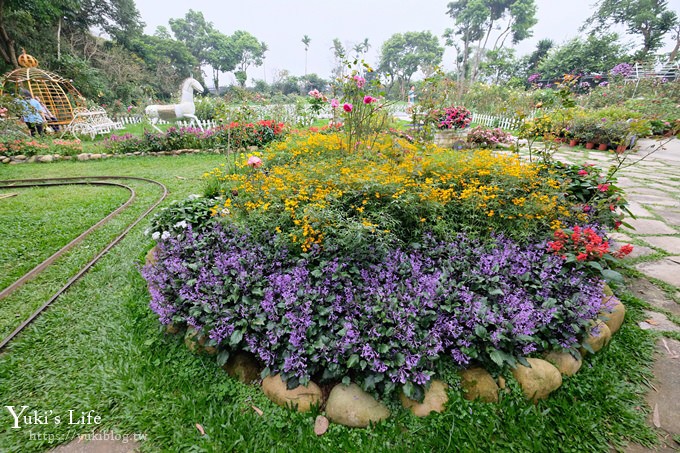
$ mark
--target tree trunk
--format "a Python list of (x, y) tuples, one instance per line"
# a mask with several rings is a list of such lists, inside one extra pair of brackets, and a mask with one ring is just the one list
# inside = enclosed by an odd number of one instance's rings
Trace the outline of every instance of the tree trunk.
[(19, 67), (15, 47), (15, 41), (10, 37), (5, 28), (4, 17), (5, 0), (0, 0), (0, 53), (7, 64), (10, 64), (17, 68)]

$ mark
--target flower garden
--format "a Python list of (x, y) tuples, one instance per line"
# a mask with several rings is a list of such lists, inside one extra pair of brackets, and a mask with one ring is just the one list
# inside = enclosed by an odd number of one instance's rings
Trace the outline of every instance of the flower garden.
[[(236, 155), (204, 175), (204, 193), (173, 204), (156, 217), (149, 232), (158, 244), (143, 271), (151, 293), (151, 308), (171, 332), (185, 332), (189, 347), (216, 355), (219, 366), (247, 353), (271, 399), (303, 409), (325, 404), (321, 396), (303, 404), (294, 396), (273, 397), (266, 389), (268, 378), (282, 381), (289, 392), (300, 388), (354, 384), (386, 401), (400, 394), (421, 403), (444, 369), (484, 369), (490, 379), (499, 379), (520, 367), (539, 368), (535, 360), (551, 354), (580, 363), (582, 354), (600, 349), (610, 337), (609, 321), (614, 332), (622, 321), (621, 303), (605, 293), (605, 280), (621, 280), (609, 265), (630, 252), (629, 246), (611, 253), (607, 232), (620, 226), (626, 204), (612, 172), (605, 175), (591, 166), (568, 166), (555, 162), (525, 162), (515, 155), (484, 150), (457, 152), (382, 132), (373, 120), (383, 106), (365, 91), (363, 78), (354, 77), (347, 80), (350, 95), (370, 102), (345, 102), (342, 112), (345, 132), (293, 132), (255, 154)], [(459, 107), (432, 114), (440, 128), (468, 126), (469, 111)], [(523, 388), (528, 399), (546, 398), (558, 385), (544, 392)], [(505, 135), (497, 131), (488, 137), (479, 133), (481, 143), (506, 141)], [(482, 390), (466, 388), (472, 400)], [(332, 109), (341, 104), (333, 98)]]
[[(630, 154), (631, 137), (673, 131), (673, 123), (649, 118), (632, 107), (542, 107), (515, 132), (529, 146), (529, 160), (515, 137), (501, 128), (476, 125), (469, 110), (461, 105), (435, 108), (424, 115), (426, 125), (419, 132), (394, 122), (378, 86), (355, 73), (344, 80), (343, 96), (332, 97), (309, 92), (311, 106), (332, 113), (329, 126), (305, 127), (247, 114), (209, 130), (169, 126), (165, 132), (114, 134), (101, 141), (6, 139), (1, 156), (79, 155), (92, 148), (112, 156), (137, 155), (145, 176), (152, 176), (166, 164), (144, 156), (168, 155), (170, 150), (199, 150), (211, 153), (166, 157), (179, 160), (163, 177), (181, 186), (177, 199), (158, 212), (131, 254), (138, 258), (139, 249), (155, 245), (140, 272), (133, 268), (133, 299), (146, 305), (132, 309), (142, 324), (135, 341), (144, 345), (145, 373), (166, 380), (162, 373), (197, 373), (194, 359), (207, 374), (181, 391), (169, 384), (165, 396), (191, 395), (192, 385), (208, 386), (205, 394), (232, 397), (242, 416), (220, 423), (248, 426), (251, 421), (243, 410), (261, 411), (264, 396), (276, 404), (303, 412), (275, 412), (276, 430), (295, 430), (325, 415), (333, 422), (329, 434), (362, 438), (390, 429), (392, 440), (405, 427), (436, 433), (446, 417), (477, 423), (511, 423), (500, 413), (507, 412), (536, 422), (552, 410), (561, 417), (594, 386), (593, 373), (627, 370), (607, 352), (595, 355), (621, 326), (626, 309), (608, 288), (621, 283), (619, 260), (633, 251), (630, 246), (616, 247), (610, 236), (630, 217), (626, 196), (616, 182), (617, 167), (607, 172), (589, 164), (570, 165), (552, 159), (551, 152), (562, 142), (595, 130), (613, 145), (627, 143), (621, 159)], [(629, 407), (611, 409), (599, 393), (585, 411), (597, 414), (598, 438), (614, 442), (629, 426), (646, 436)], [(433, 145), (423, 132), (455, 130), (473, 149), (451, 149)], [(363, 400), (372, 411), (360, 420), (337, 400), (351, 390), (350, 401)], [(637, 341), (624, 325), (616, 352)], [(614, 392), (623, 401), (637, 401), (624, 385)], [(222, 381), (214, 367), (250, 385)], [(371, 428), (364, 434), (347, 434), (340, 425)], [(603, 419), (613, 417), (621, 423), (612, 435)], [(191, 163), (194, 177), (185, 182), (182, 164)], [(530, 158), (534, 144), (545, 147), (539, 160)], [(94, 164), (129, 172), (122, 162)], [(185, 345), (198, 355), (186, 360), (178, 348)], [(176, 337), (157, 333), (158, 322)], [(428, 421), (417, 422), (403, 415), (410, 412)], [(438, 439), (431, 448), (445, 448), (446, 442)], [(59, 165), (87, 165), (80, 162), (54, 164), (60, 174)], [(633, 370), (629, 374), (637, 379), (646, 374)], [(216, 410), (212, 403), (200, 407), (209, 412)], [(113, 419), (117, 402), (107, 409)], [(165, 439), (159, 445), (182, 443)]]

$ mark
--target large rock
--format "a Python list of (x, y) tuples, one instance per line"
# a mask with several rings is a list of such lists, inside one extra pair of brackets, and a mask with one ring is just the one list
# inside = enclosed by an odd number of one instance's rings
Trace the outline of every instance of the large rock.
[(89, 160), (90, 158), (90, 157), (89, 153), (82, 153), (77, 155), (77, 160), (82, 161)]
[(448, 401), (447, 391), (448, 387), (447, 384), (439, 380), (433, 380), (426, 392), (422, 403), (420, 403), (407, 397), (403, 392), (400, 392), (399, 396), (402, 403), (405, 408), (410, 409), (413, 414), (419, 417), (423, 417), (428, 416), (432, 411), (439, 413), (443, 412)]
[(222, 368), (232, 377), (244, 383), (249, 384), (259, 379), (261, 368), (254, 355), (246, 352), (240, 352), (230, 356), (229, 360)]
[(568, 352), (564, 351), (552, 351), (545, 355), (545, 360), (551, 363), (559, 370), (562, 375), (568, 376), (572, 376), (578, 372), (582, 365), (582, 360), (578, 359)]
[(553, 365), (545, 360), (534, 358), (527, 358), (530, 367), (518, 364), (516, 368), (511, 372), (520, 385), (525, 396), (535, 402), (541, 399), (546, 399), (552, 392), (560, 387), (562, 383), (562, 378), (559, 370)]
[(460, 373), (461, 377), (461, 383), (463, 390), (463, 397), (468, 400), (474, 400), (478, 398), (485, 402), (497, 402), (499, 389), (498, 385), (489, 372), (482, 368), (476, 367), (464, 370)]
[(54, 158), (53, 157), (52, 155), (43, 155), (45, 156), (41, 156), (39, 159), (40, 162), (49, 163), (47, 162), (52, 162)]
[(357, 385), (352, 383), (348, 386), (341, 384), (336, 385), (331, 391), (326, 406), (326, 414), (329, 419), (336, 423), (351, 427), (366, 427), (371, 423), (375, 423), (387, 419), (390, 415), (390, 411), (383, 404), (379, 402), (369, 394), (365, 392)]
[(271, 401), (280, 406), (293, 408), (300, 412), (306, 412), (311, 410), (314, 405), (320, 405), (322, 398), (322, 392), (318, 385), (312, 382), (305, 386), (299, 386), (291, 390), (287, 390), (287, 385), (281, 378), (279, 374), (267, 376), (262, 383), (262, 389), (265, 394)]
[[(600, 319), (593, 321), (593, 326), (589, 330), (589, 335), (584, 341), (584, 343), (589, 345), (595, 353), (603, 348), (611, 339), (611, 332), (608, 326), (602, 321)], [(581, 348), (580, 352), (584, 355), (589, 351), (584, 348)]]
[(625, 315), (625, 307), (619, 299), (613, 296), (609, 296), (604, 299), (605, 306), (598, 316), (608, 327), (612, 335), (619, 330), (624, 321)]

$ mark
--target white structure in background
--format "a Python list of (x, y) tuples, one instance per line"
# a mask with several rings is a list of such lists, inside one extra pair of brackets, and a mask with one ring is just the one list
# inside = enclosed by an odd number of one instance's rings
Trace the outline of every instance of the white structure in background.
[(168, 105), (150, 105), (146, 107), (145, 112), (146, 116), (150, 119), (152, 126), (160, 132), (162, 132), (155, 124), (160, 120), (170, 121), (172, 122), (184, 119), (190, 119), (190, 125), (195, 124), (199, 129), (203, 130), (202, 126), (195, 115), (194, 91), (203, 92), (204, 88), (198, 81), (191, 77), (183, 81), (181, 88), (181, 98), (180, 103)]

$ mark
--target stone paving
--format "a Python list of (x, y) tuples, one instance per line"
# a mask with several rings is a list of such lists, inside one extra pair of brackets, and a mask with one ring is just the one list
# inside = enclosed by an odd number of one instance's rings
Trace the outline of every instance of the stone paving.
[[(628, 453), (652, 451), (678, 451), (680, 444), (673, 440), (673, 436), (680, 436), (680, 342), (668, 337), (669, 333), (680, 333), (680, 267), (680, 140), (674, 138), (662, 148), (653, 140), (641, 140), (637, 153), (630, 156), (631, 161), (636, 161), (646, 155), (644, 159), (631, 166), (622, 168), (618, 174), (618, 183), (625, 191), (625, 196), (636, 219), (626, 219), (632, 228), (623, 228), (612, 236), (618, 243), (633, 243), (634, 251), (627, 259), (633, 267), (642, 273), (646, 278), (629, 279), (626, 286), (634, 295), (650, 304), (653, 310), (645, 311), (645, 320), (639, 324), (642, 329), (661, 332), (657, 342), (654, 369), (654, 380), (647, 396), (647, 402), (650, 408), (649, 424), (657, 428), (661, 445), (657, 450), (649, 450), (638, 445), (632, 445), (627, 449)], [(607, 168), (616, 162), (614, 153), (563, 147), (554, 155), (557, 159), (577, 163), (593, 163), (602, 168)]]

